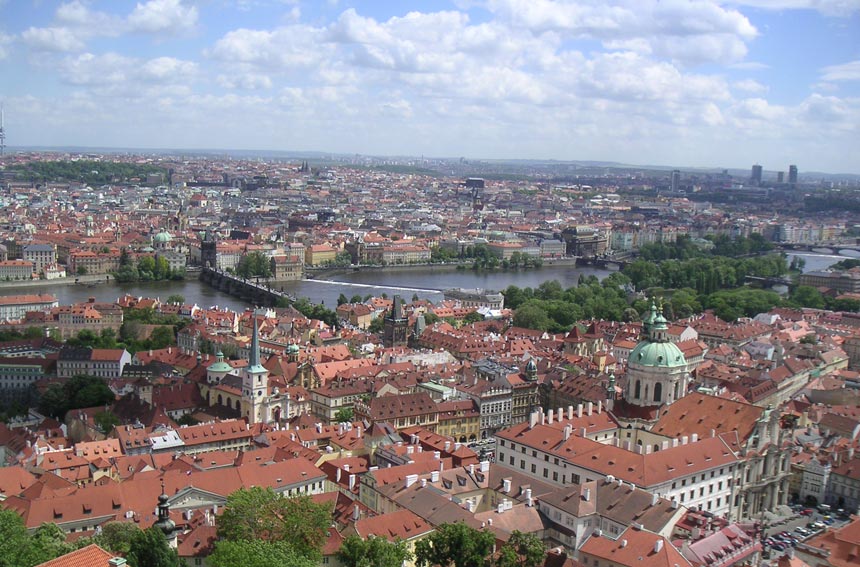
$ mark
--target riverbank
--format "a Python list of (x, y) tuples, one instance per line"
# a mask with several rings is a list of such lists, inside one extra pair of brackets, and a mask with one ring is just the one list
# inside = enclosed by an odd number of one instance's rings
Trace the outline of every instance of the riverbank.
[[(368, 272), (372, 273), (397, 272), (405, 271), (412, 272), (432, 272), (456, 270), (462, 268), (468, 271), (472, 271), (472, 262), (451, 263), (405, 264), (389, 265), (385, 266), (373, 265), (350, 267), (337, 267), (306, 270), (306, 280), (337, 281), (335, 278), (349, 274)], [(557, 266), (576, 266), (578, 258), (574, 257), (565, 258), (545, 259), (541, 267), (525, 269), (484, 269), (476, 270), (475, 273), (498, 274), (525, 272), (538, 272), (543, 268)]]
[(109, 275), (83, 275), (81, 276), (60, 278), (49, 280), (24, 280), (0, 281), (0, 289), (5, 288), (38, 288), (76, 285), (87, 286), (94, 286), (114, 283), (113, 277)]

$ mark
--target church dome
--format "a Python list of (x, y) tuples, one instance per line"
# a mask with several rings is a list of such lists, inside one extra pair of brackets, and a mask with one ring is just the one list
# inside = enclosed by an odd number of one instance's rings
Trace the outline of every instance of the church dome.
[(535, 361), (534, 358), (530, 358), (527, 363), (525, 369), (527, 373), (536, 372), (538, 371), (537, 366)]
[(165, 231), (162, 231), (155, 235), (154, 239), (154, 243), (165, 244), (170, 242), (173, 240), (173, 236), (169, 233)]
[(659, 367), (664, 368), (687, 367), (687, 362), (683, 353), (674, 343), (668, 342), (657, 342), (643, 341), (636, 346), (630, 354), (628, 358), (628, 363), (648, 367)]
[(287, 350), (288, 354), (298, 354), (300, 350), (299, 346), (297, 344), (293, 343), (287, 347)]
[(207, 370), (209, 372), (222, 373), (228, 373), (233, 370), (233, 367), (223, 359), (224, 355), (220, 350), (216, 355), (218, 361), (208, 367)]

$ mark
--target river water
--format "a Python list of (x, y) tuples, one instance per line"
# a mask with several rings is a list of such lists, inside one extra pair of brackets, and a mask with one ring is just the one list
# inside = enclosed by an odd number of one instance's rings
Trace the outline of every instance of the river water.
[[(400, 295), (409, 300), (414, 295), (436, 302), (442, 299), (442, 290), (450, 288), (479, 288), (502, 290), (511, 284), (520, 287), (536, 287), (547, 280), (558, 280), (564, 288), (576, 285), (580, 275), (594, 275), (602, 279), (612, 271), (587, 267), (579, 268), (568, 265), (545, 265), (537, 270), (519, 271), (475, 272), (470, 269), (460, 270), (450, 267), (427, 269), (388, 269), (384, 271), (371, 270), (344, 273), (333, 277), (333, 281), (307, 280), (278, 284), (287, 291), (299, 297), (307, 297), (310, 301), (334, 308), (341, 293), (350, 298), (355, 295)], [(126, 294), (138, 297), (150, 297), (164, 299), (173, 294), (182, 295), (187, 303), (195, 303), (202, 307), (218, 306), (240, 311), (247, 307), (247, 303), (194, 280), (181, 281), (101, 284), (90, 287), (83, 285), (64, 285), (40, 287), (0, 287), (0, 295), (50, 293), (56, 296), (61, 305), (85, 301), (91, 296), (100, 302), (112, 302)], [(796, 254), (806, 260), (805, 271), (823, 269), (846, 257), (817, 254)]]

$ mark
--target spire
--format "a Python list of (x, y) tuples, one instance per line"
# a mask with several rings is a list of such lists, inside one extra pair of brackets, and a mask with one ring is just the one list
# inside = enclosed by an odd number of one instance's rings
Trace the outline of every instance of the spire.
[(253, 325), (253, 331), (251, 345), (251, 350), (249, 360), (249, 364), (252, 368), (260, 365), (260, 351), (258, 333), (257, 311), (256, 309), (252, 311)]
[(161, 482), (162, 493), (158, 498), (158, 519), (154, 526), (161, 530), (164, 534), (172, 547), (176, 547), (176, 525), (170, 518), (170, 506), (168, 500), (169, 499), (165, 492), (164, 481), (163, 478)]

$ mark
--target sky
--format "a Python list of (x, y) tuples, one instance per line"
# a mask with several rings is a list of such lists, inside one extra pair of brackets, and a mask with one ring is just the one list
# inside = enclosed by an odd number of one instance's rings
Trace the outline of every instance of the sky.
[(279, 150), (488, 159), (599, 160), (687, 167), (749, 167), (755, 162), (774, 172), (796, 163), (802, 172), (860, 173), (860, 0), (427, 0), (423, 1), (175, 0), (0, 0), (0, 100), (5, 108), (5, 128), (8, 146)]

